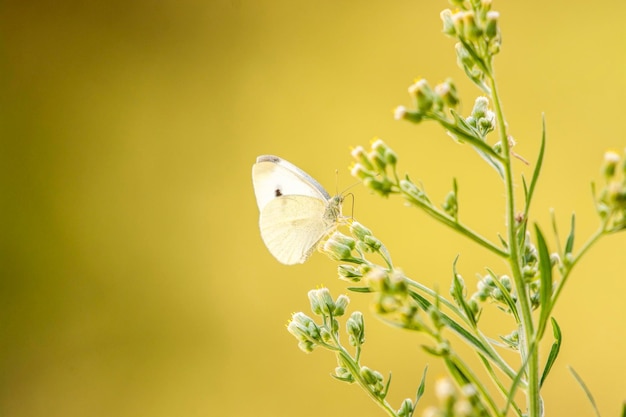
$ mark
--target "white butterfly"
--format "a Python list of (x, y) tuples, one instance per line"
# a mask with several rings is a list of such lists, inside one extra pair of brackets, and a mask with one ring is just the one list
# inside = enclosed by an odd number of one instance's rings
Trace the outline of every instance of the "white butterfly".
[(305, 262), (315, 248), (318, 242), (334, 228), (341, 214), (342, 196), (331, 197), (328, 193), (316, 180), (294, 165), (276, 156), (264, 155), (258, 157), (252, 169), (253, 185), (260, 213), (259, 221), (261, 236), (270, 253), (281, 263), (289, 265)]

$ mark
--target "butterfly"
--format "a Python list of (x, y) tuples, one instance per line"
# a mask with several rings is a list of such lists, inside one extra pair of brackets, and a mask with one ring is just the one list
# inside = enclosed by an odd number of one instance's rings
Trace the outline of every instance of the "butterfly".
[(335, 228), (341, 215), (342, 196), (332, 196), (313, 178), (301, 169), (285, 160), (273, 155), (260, 155), (252, 168), (253, 185), (260, 214), (259, 223), (261, 236), (270, 253), (281, 263), (291, 265), (305, 262), (323, 237)]

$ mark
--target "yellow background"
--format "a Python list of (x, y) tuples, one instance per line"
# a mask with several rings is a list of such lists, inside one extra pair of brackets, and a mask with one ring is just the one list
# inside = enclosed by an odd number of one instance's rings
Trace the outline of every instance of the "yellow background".
[[(440, 12), (447, 2), (415, 0), (344, 2), (218, 0), (57, 2), (8, 0), (0, 5), (0, 215), (0, 414), (5, 417), (72, 416), (383, 416), (359, 389), (330, 379), (336, 360), (325, 350), (304, 356), (283, 326), (293, 311), (308, 311), (307, 290), (325, 284), (337, 295), (347, 286), (336, 278), (334, 263), (317, 253), (303, 266), (283, 267), (268, 254), (259, 237), (250, 170), (257, 154), (278, 154), (308, 171), (333, 193), (354, 183), (348, 172), (349, 148), (379, 135), (399, 152), (400, 169), (423, 183), (433, 199), (441, 202), (456, 175), (459, 179), (462, 218), (492, 240), (503, 231), (503, 190), (495, 175), (468, 146), (456, 145), (435, 125), (415, 126), (392, 119), (392, 108), (409, 102), (406, 89), (415, 77), (426, 77), (434, 84), (451, 75), (458, 81), (467, 115), (478, 92), (456, 67), (452, 41), (441, 34)], [(594, 230), (597, 223), (590, 196), (590, 180), (598, 180), (603, 151), (625, 147), (624, 102), (626, 98), (626, 4), (620, 0), (595, 3), (530, 1), (495, 1), (503, 29), (504, 48), (496, 63), (510, 131), (518, 141), (516, 151), (531, 161), (537, 156), (542, 112), (546, 113), (548, 128), (547, 155), (533, 213), (551, 239), (548, 210), (554, 207), (564, 236), (572, 210), (578, 214), (578, 245)], [(548, 416), (593, 415), (589, 405), (565, 367), (572, 364), (593, 391), (604, 416), (616, 416), (626, 395), (625, 234), (603, 239), (577, 267), (555, 313), (564, 333), (564, 349), (543, 391)], [(486, 265), (503, 272), (502, 262), (392, 197), (387, 202), (355, 187), (354, 215), (386, 243), (398, 264), (413, 278), (448, 289), (453, 258), (460, 253), (459, 269), (471, 289)], [(368, 340), (363, 360), (381, 372), (394, 371), (390, 400), (395, 404), (413, 395), (424, 365), (430, 362), (429, 384), (444, 373), (439, 363), (421, 352), (424, 337), (390, 329), (367, 313)], [(510, 328), (509, 320), (490, 307), (483, 315), (494, 336)], [(368, 311), (369, 297), (353, 295), (351, 307)], [(531, 170), (516, 162), (516, 169), (529, 177)], [(433, 400), (429, 393), (417, 412)]]

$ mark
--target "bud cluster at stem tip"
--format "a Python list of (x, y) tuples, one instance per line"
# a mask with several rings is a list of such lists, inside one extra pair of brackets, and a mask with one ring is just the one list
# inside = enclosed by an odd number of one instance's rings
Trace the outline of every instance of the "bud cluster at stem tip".
[[(351, 170), (351, 174), (356, 178), (362, 181), (365, 186), (382, 195), (386, 196), (395, 191), (394, 187), (395, 179), (395, 169), (397, 162), (397, 154), (381, 139), (375, 137), (368, 152), (362, 146), (358, 146), (353, 149), (351, 153), (354, 160)], [(392, 177), (389, 176), (388, 170), (391, 171)]]
[(448, 79), (432, 88), (430, 86), (426, 79), (421, 78), (416, 80), (408, 89), (409, 94), (412, 100), (413, 109), (408, 109), (404, 106), (398, 106), (394, 111), (394, 119), (399, 120), (404, 119), (416, 123), (418, 123), (427, 118), (431, 118), (435, 115), (443, 115), (446, 108), (456, 108), (460, 101), (455, 84), (452, 79)]
[(596, 207), (599, 214), (606, 224), (605, 229), (610, 232), (615, 232), (621, 230), (626, 229), (626, 149), (622, 155), (614, 151), (607, 151), (604, 156), (602, 167), (602, 173), (605, 180), (605, 184), (596, 202)]

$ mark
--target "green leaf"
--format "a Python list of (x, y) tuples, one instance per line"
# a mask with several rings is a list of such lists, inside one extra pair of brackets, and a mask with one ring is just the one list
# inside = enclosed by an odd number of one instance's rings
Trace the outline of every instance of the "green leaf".
[(444, 356), (444, 353), (443, 353), (435, 348), (425, 345), (421, 345), (422, 349), (433, 356), (440, 357)]
[(379, 398), (383, 399), (387, 396), (389, 389), (392, 377), (392, 375), (393, 374), (389, 373), (389, 376), (384, 388), (382, 392), (379, 394)]
[(462, 369), (452, 360), (448, 357), (444, 357), (444, 361), (446, 365), (451, 376), (455, 379), (459, 386), (463, 386), (469, 383), (470, 379)]
[(535, 187), (540, 174), (543, 162), (544, 153), (545, 149), (546, 137), (546, 130), (545, 115), (542, 119), (542, 132), (540, 148), (536, 163), (534, 168), (533, 173), (530, 184), (526, 192), (525, 180), (524, 182), (525, 196), (525, 218), (527, 218), (532, 198), (534, 194)]
[(540, 287), (540, 299), (541, 309), (536, 336), (537, 340), (541, 340), (544, 331), (548, 321), (551, 309), (552, 284), (552, 268), (549, 251), (542, 233), (538, 226), (535, 223), (535, 231), (537, 238), (537, 246), (539, 257)]
[(451, 294), (458, 306), (462, 308), (465, 315), (468, 319), (472, 327), (476, 328), (477, 325), (476, 318), (471, 308), (465, 299), (464, 292), (464, 286), (461, 282), (458, 274), (456, 270), (456, 264), (458, 257), (454, 260), (453, 267), (453, 281), (451, 290)]
[(478, 131), (466, 122), (466, 120), (455, 111), (450, 108), (450, 112), (454, 118), (456, 125), (452, 125), (448, 122), (443, 126), (462, 143), (464, 140), (470, 143), (483, 159), (487, 162), (497, 171), (501, 178), (504, 178), (504, 170), (502, 165), (498, 159), (500, 157), (487, 142), (485, 142)]
[(552, 346), (540, 381), (540, 387), (542, 386), (559, 354), (562, 338), (561, 330), (558, 324), (554, 318), (551, 319), (555, 341)]
[(508, 242), (499, 234), (498, 233), (498, 237), (501, 243), (506, 250), (508, 250), (509, 246), (508, 247)]
[(414, 403), (414, 409), (415, 411), (415, 407), (423, 395), (425, 390), (425, 385), (426, 377), (428, 369), (428, 365), (427, 365), (424, 370), (420, 383), (417, 390), (416, 397)]
[(575, 215), (574, 213), (572, 214), (570, 232), (567, 239), (565, 248), (564, 255), (567, 255), (572, 253), (574, 243), (575, 225)]
[(362, 293), (368, 293), (375, 292), (372, 290), (368, 287), (347, 287), (348, 290), (353, 292)]
[(479, 134), (474, 127), (468, 124), (466, 120), (453, 109), (449, 109), (450, 113), (454, 119), (456, 124), (467, 131), (462, 133), (465, 135), (463, 136), (466, 140), (469, 136), (472, 140), (479, 140)]
[(570, 366), (568, 366), (569, 371), (570, 371), (584, 392), (592, 406), (597, 417), (601, 417), (595, 401), (590, 391), (582, 379), (574, 369)]
[(622, 412), (622, 417), (626, 417), (626, 401), (623, 405)]

